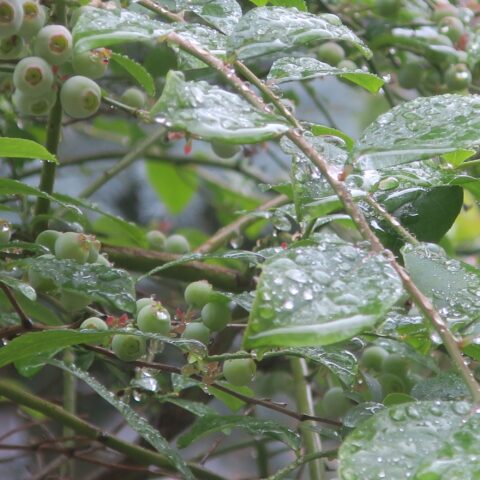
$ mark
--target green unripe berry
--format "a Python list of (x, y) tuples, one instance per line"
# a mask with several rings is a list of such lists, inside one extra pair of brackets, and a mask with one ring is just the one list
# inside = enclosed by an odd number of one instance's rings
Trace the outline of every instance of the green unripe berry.
[(87, 240), (89, 244), (89, 251), (87, 259), (87, 263), (95, 263), (99, 255), (99, 250), (100, 252), (101, 245), (100, 241), (98, 241), (94, 235), (87, 235)]
[(229, 308), (227, 304), (219, 303), (215, 303), (211, 302), (206, 304), (201, 311), (201, 317), (203, 322), (210, 330), (214, 331), (218, 331), (223, 329), (230, 322), (231, 318), (231, 313)]
[(423, 73), (423, 69), (421, 65), (416, 62), (409, 62), (402, 65), (397, 74), (398, 81), (401, 87), (407, 89), (412, 89), (418, 87), (422, 77)]
[(61, 25), (47, 25), (39, 30), (34, 43), (34, 51), (36, 55), (43, 58), (51, 64), (54, 65), (60, 65), (68, 61), (72, 54), (72, 48), (73, 42), (71, 33), (67, 28)]
[(102, 48), (75, 54), (73, 57), (73, 68), (75, 73), (92, 79), (97, 79), (103, 77), (108, 67), (110, 55), (110, 51)]
[(13, 103), (17, 111), (22, 115), (44, 116), (48, 114), (55, 104), (56, 98), (55, 92), (53, 90), (37, 95), (30, 95), (17, 89), (12, 96)]
[(22, 56), (24, 49), (25, 44), (23, 38), (16, 34), (10, 37), (0, 38), (0, 60), (9, 60), (16, 59)]
[(0, 38), (4, 38), (9, 37), (17, 33), (21, 26), (23, 19), (24, 15), (22, 7), (18, 0), (0, 0)]
[(97, 83), (87, 77), (81, 76), (74, 76), (67, 80), (62, 86), (60, 93), (60, 98), (63, 110), (72, 118), (83, 119), (95, 114), (99, 109), (101, 101), (101, 90)]
[(153, 298), (149, 297), (145, 297), (145, 298), (138, 299), (136, 302), (136, 311), (137, 315), (145, 306), (149, 305), (153, 305), (156, 303), (157, 303)]
[(22, 5), (24, 13), (24, 16), (22, 24), (18, 32), (19, 35), (28, 40), (35, 36), (39, 31), (46, 23), (46, 14), (44, 8), (35, 0), (23, 0)]
[(90, 251), (90, 243), (87, 236), (83, 234), (74, 232), (64, 232), (56, 240), (54, 249), (55, 251), (55, 256), (59, 259), (71, 259), (83, 264), (87, 261)]
[(402, 0), (375, 0), (375, 9), (378, 14), (385, 17), (396, 17), (399, 12), (402, 6)]
[(36, 237), (35, 242), (36, 244), (41, 245), (45, 247), (53, 253), (55, 249), (55, 243), (58, 238), (62, 233), (54, 230), (44, 230)]
[(405, 393), (406, 389), (404, 381), (399, 376), (389, 373), (384, 373), (378, 377), (378, 381), (382, 388), (382, 392), (384, 397), (391, 393)]
[(439, 25), (439, 32), (448, 37), (453, 43), (457, 43), (465, 32), (465, 27), (461, 20), (456, 17), (450, 16), (446, 16), (440, 20)]
[(139, 312), (136, 319), (138, 328), (143, 332), (148, 333), (157, 333), (161, 335), (168, 335), (171, 329), (171, 318), (169, 312), (159, 303), (155, 303), (143, 307)]
[(54, 78), (51, 66), (43, 59), (39, 57), (27, 57), (19, 61), (14, 70), (13, 77), (13, 82), (16, 88), (29, 95), (35, 95), (37, 96), (52, 90)]
[(385, 360), (389, 355), (387, 351), (381, 347), (377, 346), (372, 346), (365, 349), (362, 355), (360, 362), (361, 366), (367, 369), (376, 371), (380, 371)]
[(210, 330), (206, 326), (199, 322), (193, 322), (186, 325), (185, 329), (182, 334), (182, 338), (189, 339), (197, 340), (207, 345), (210, 339)]
[(120, 359), (124, 361), (134, 361), (143, 356), (146, 352), (146, 342), (144, 338), (134, 335), (114, 335), (112, 339), (112, 349), (116, 356)]
[(345, 57), (345, 51), (341, 46), (334, 42), (329, 41), (321, 45), (317, 50), (316, 55), (319, 60), (333, 66), (337, 66)]
[(346, 396), (342, 388), (338, 387), (333, 387), (326, 391), (323, 397), (322, 402), (324, 412), (331, 418), (337, 418), (343, 416), (353, 405), (352, 401)]
[(241, 149), (237, 146), (222, 142), (212, 142), (211, 145), (212, 150), (218, 157), (223, 158), (231, 158), (235, 156)]
[(12, 232), (10, 223), (4, 220), (0, 220), (0, 246), (5, 245), (10, 241), (11, 236)]
[(213, 291), (212, 285), (208, 282), (204, 280), (193, 282), (186, 287), (184, 294), (184, 297), (186, 302), (189, 306), (197, 308), (201, 308), (209, 302)]
[(408, 360), (400, 354), (393, 353), (387, 356), (384, 360), (382, 366), (382, 370), (384, 373), (388, 373), (396, 375), (400, 377), (404, 377), (407, 373), (408, 369)]
[(124, 91), (120, 98), (121, 102), (133, 108), (139, 109), (143, 109), (145, 107), (147, 100), (145, 93), (139, 89), (134, 87), (131, 87)]
[(238, 359), (226, 360), (223, 365), (223, 374), (226, 380), (233, 385), (238, 386), (243, 386), (249, 384), (253, 379), (255, 375), (256, 371), (256, 365), (253, 359), (247, 358), (245, 359)]
[(457, 64), (449, 67), (445, 75), (445, 78), (447, 86), (450, 91), (459, 91), (468, 88), (472, 80), (472, 76), (470, 71), (465, 64)]
[(83, 293), (78, 292), (74, 292), (66, 290), (62, 290), (60, 296), (60, 303), (67, 312), (74, 313), (78, 311), (82, 310), (92, 303), (91, 298), (87, 295)]
[(338, 68), (350, 70), (357, 70), (358, 68), (357, 64), (351, 60), (347, 59), (343, 59), (345, 60), (340, 61), (337, 65)]
[(166, 236), (161, 232), (157, 230), (152, 230), (147, 233), (146, 236), (149, 248), (153, 250), (162, 251), (165, 249), (166, 240)]
[(169, 253), (182, 254), (188, 253), (191, 249), (188, 241), (183, 235), (175, 234), (167, 237), (165, 244), (165, 251)]
[(79, 328), (82, 330), (82, 329), (89, 330), (99, 330), (106, 331), (108, 330), (108, 326), (105, 321), (97, 317), (92, 317), (85, 319), (81, 324)]

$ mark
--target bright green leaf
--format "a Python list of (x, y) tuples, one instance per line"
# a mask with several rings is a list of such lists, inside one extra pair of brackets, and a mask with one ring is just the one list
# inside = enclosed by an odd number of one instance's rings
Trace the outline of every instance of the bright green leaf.
[(49, 152), (45, 147), (31, 140), (20, 138), (14, 138), (0, 137), (0, 157), (11, 158), (24, 158), (45, 160), (49, 162), (58, 163), (56, 157)]
[(155, 86), (154, 81), (152, 77), (148, 71), (141, 65), (135, 61), (124, 55), (118, 53), (112, 52), (111, 60), (119, 65), (133, 77), (138, 83), (146, 92), (150, 96), (155, 95)]

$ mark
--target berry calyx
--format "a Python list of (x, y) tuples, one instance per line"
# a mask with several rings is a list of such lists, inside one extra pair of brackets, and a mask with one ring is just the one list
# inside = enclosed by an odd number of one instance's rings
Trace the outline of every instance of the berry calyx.
[(244, 359), (236, 359), (226, 360), (223, 365), (223, 374), (226, 380), (233, 385), (238, 386), (243, 386), (249, 384), (253, 379), (255, 375), (256, 371), (256, 365), (253, 359), (249, 358)]
[(24, 15), (23, 21), (19, 30), (18, 34), (25, 39), (29, 40), (36, 35), (39, 31), (45, 24), (46, 20), (46, 16), (44, 8), (40, 5), (38, 1), (32, 0), (23, 0), (22, 4)]
[(116, 356), (120, 359), (124, 361), (134, 361), (143, 356), (146, 352), (146, 343), (145, 339), (139, 336), (133, 335), (123, 335), (118, 334), (113, 336), (112, 341), (112, 349)]
[(18, 0), (0, 0), (0, 38), (6, 38), (11, 36), (17, 33), (21, 26), (23, 19), (24, 15), (22, 7)]
[(84, 76), (93, 79), (97, 79), (103, 77), (108, 67), (111, 54), (110, 50), (103, 48), (92, 50), (73, 55), (73, 68), (76, 74)]
[(201, 308), (209, 302), (213, 291), (212, 285), (208, 282), (204, 280), (194, 282), (190, 283), (186, 288), (184, 293), (184, 297), (186, 302), (189, 306), (197, 308)]
[(70, 59), (72, 52), (72, 48), (73, 42), (71, 33), (67, 28), (61, 25), (48, 25), (42, 28), (41, 28), (36, 37), (34, 47), (35, 54), (43, 58), (51, 64), (54, 65), (61, 65)]
[(214, 331), (218, 331), (223, 329), (230, 322), (231, 318), (231, 313), (229, 308), (227, 304), (219, 303), (215, 303), (211, 302), (206, 304), (202, 309), (201, 313), (201, 317), (203, 322), (210, 330)]
[(168, 335), (171, 329), (171, 318), (169, 312), (159, 303), (155, 303), (143, 307), (139, 312), (136, 319), (138, 328), (143, 332), (148, 333), (157, 333), (161, 335)]
[(70, 117), (78, 119), (84, 119), (96, 113), (100, 107), (101, 99), (101, 90), (97, 83), (87, 77), (81, 76), (74, 76), (69, 79), (62, 85), (60, 93), (60, 99), (63, 109)]
[(13, 77), (14, 86), (25, 94), (34, 95), (40, 95), (52, 89), (54, 78), (51, 66), (43, 59), (39, 57), (26, 57), (19, 61), (14, 70)]

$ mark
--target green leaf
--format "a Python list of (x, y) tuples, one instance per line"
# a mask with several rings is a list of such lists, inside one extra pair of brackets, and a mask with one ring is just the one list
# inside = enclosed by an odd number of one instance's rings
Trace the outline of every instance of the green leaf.
[(303, 12), (307, 12), (307, 6), (305, 2), (305, 0), (269, 0), (271, 4), (278, 7), (282, 7), (295, 8)]
[(458, 373), (451, 371), (446, 372), (441, 372), (437, 375), (433, 377), (425, 378), (416, 383), (412, 389), (411, 394), (414, 397), (419, 400), (444, 400), (448, 401), (457, 400), (464, 400), (469, 398), (469, 391), (460, 375)]
[(237, 94), (232, 93), (204, 82), (186, 82), (182, 73), (170, 71), (161, 97), (153, 107), (151, 113), (173, 130), (181, 130), (200, 137), (205, 140), (217, 140), (235, 144), (240, 144), (261, 142), (280, 135), (288, 130), (285, 120), (275, 115), (257, 110)]
[(204, 403), (194, 401), (175, 397), (168, 396), (161, 400), (177, 405), (182, 408), (196, 416), (201, 417), (209, 415), (218, 415), (215, 409)]
[(480, 144), (480, 96), (472, 95), (467, 96), (447, 94), (428, 97), (420, 97), (412, 101), (403, 103), (377, 118), (363, 133), (354, 150), (354, 157), (362, 169), (377, 169), (451, 153), (461, 150), (476, 150)]
[(114, 329), (106, 331), (90, 332), (82, 330), (58, 329), (52, 329), (39, 332), (29, 332), (15, 338), (6, 345), (0, 349), (0, 368), (11, 363), (53, 350), (60, 350), (71, 346), (83, 344), (93, 344), (97, 342), (101, 342), (116, 334), (136, 335), (148, 339), (156, 340), (170, 344), (186, 352), (192, 352), (199, 355), (205, 355), (206, 351), (205, 345), (197, 341), (178, 338), (165, 337), (156, 334), (144, 333), (135, 329)]
[(406, 268), (413, 281), (423, 293), (431, 299), (434, 305), (441, 313), (443, 318), (451, 324), (458, 323), (466, 323), (480, 319), (480, 304), (479, 300), (480, 284), (480, 270), (472, 266), (455, 259), (449, 258), (440, 246), (433, 244), (422, 244), (418, 246), (406, 245), (402, 250)]
[(301, 445), (299, 435), (287, 428), (271, 420), (264, 420), (246, 416), (231, 416), (207, 415), (198, 419), (193, 426), (190, 431), (183, 435), (178, 439), (177, 443), (180, 448), (184, 448), (205, 435), (219, 431), (223, 431), (230, 430), (234, 428), (240, 428), (255, 436), (262, 436), (276, 440), (284, 443), (294, 450), (298, 450)]
[(313, 125), (310, 129), (313, 135), (318, 136), (334, 136), (339, 138), (345, 142), (346, 147), (349, 151), (353, 149), (354, 145), (354, 140), (348, 135), (341, 131), (334, 128), (321, 125)]
[(359, 425), (347, 438), (340, 448), (339, 455), (341, 480), (377, 480), (383, 478), (390, 480), (404, 480), (408, 478), (419, 480), (449, 479), (456, 480), (473, 480), (478, 478), (480, 459), (478, 444), (480, 440), (480, 414), (472, 412), (470, 404), (463, 402), (435, 402), (406, 403), (387, 408)]
[(378, 92), (385, 82), (379, 77), (371, 73), (358, 69), (337, 68), (310, 57), (287, 57), (276, 60), (273, 64), (268, 75), (268, 79), (277, 83), (281, 83), (299, 80), (307, 80), (320, 77), (329, 76), (338, 76), (358, 85), (372, 93)]
[(49, 162), (58, 163), (56, 157), (49, 152), (45, 147), (31, 140), (20, 138), (14, 138), (0, 137), (0, 157), (9, 158), (24, 158), (45, 160)]
[(221, 31), (226, 34), (231, 34), (242, 14), (240, 6), (235, 0), (161, 0), (159, 3), (166, 6), (170, 11), (181, 12), (193, 12), (201, 18)]
[(383, 318), (392, 306), (403, 295), (401, 281), (385, 258), (345, 242), (336, 236), (315, 236), (316, 245), (296, 245), (272, 257), (264, 264), (257, 288), (255, 301), (244, 337), (244, 348), (253, 348), (269, 346), (311, 346), (326, 345), (346, 340), (374, 325)]
[(126, 271), (99, 264), (80, 264), (72, 260), (60, 260), (55, 258), (37, 257), (22, 261), (26, 267), (46, 278), (51, 279), (57, 287), (77, 293), (83, 293), (98, 302), (128, 312), (136, 312), (134, 283), (131, 277)]
[(228, 39), (228, 51), (240, 58), (245, 58), (257, 56), (277, 51), (287, 50), (297, 46), (308, 44), (325, 40), (345, 41), (351, 43), (359, 49), (361, 53), (367, 57), (371, 57), (371, 50), (352, 31), (342, 24), (340, 19), (336, 16), (331, 14), (317, 15), (299, 11), (293, 8), (273, 7), (259, 7), (251, 10), (241, 18), (232, 34)]
[[(232, 412), (236, 412), (245, 406), (245, 402), (237, 397), (230, 394), (211, 385), (207, 387), (208, 392), (212, 395), (218, 400), (224, 403)], [(247, 396), (250, 397), (254, 397), (254, 392), (247, 386), (234, 386), (226, 382), (220, 382), (219, 383), (229, 388), (229, 389)]]
[(129, 73), (146, 92), (150, 96), (155, 95), (155, 84), (153, 78), (147, 70), (141, 65), (135, 61), (124, 55), (118, 53), (112, 52), (111, 59)]
[(148, 180), (150, 184), (160, 200), (164, 203), (170, 213), (175, 214), (180, 214), (190, 202), (197, 190), (198, 184), (198, 178), (191, 169), (185, 168), (179, 168), (170, 164), (153, 161), (146, 161), (145, 166)]
[(300, 355), (310, 361), (314, 363), (322, 365), (328, 369), (342, 381), (347, 386), (352, 386), (356, 380), (357, 372), (357, 360), (354, 354), (346, 349), (336, 346), (315, 347), (292, 348), (287, 350), (287, 354), (293, 352)]
[(0, 282), (6, 285), (15, 291), (20, 293), (28, 299), (32, 301), (36, 301), (37, 297), (35, 290), (29, 285), (11, 276), (4, 272), (0, 272)]
[(70, 373), (83, 381), (108, 403), (118, 410), (128, 425), (159, 452), (167, 458), (176, 468), (182, 475), (185, 480), (194, 480), (194, 477), (187, 465), (178, 452), (173, 449), (168, 442), (156, 429), (151, 426), (151, 422), (145, 418), (141, 416), (126, 403), (91, 376), (86, 372), (74, 366), (70, 366), (60, 361), (52, 360), (51, 364), (65, 371)]

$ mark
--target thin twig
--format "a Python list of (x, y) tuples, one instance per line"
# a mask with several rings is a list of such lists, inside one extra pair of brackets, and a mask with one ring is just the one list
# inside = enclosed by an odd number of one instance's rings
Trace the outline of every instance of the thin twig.
[(25, 313), (21, 307), (12, 293), (9, 287), (3, 283), (0, 282), (0, 287), (3, 291), (8, 300), (19, 317), (21, 321), (21, 325), (23, 329), (27, 330), (32, 329), (33, 325), (32, 321)]

